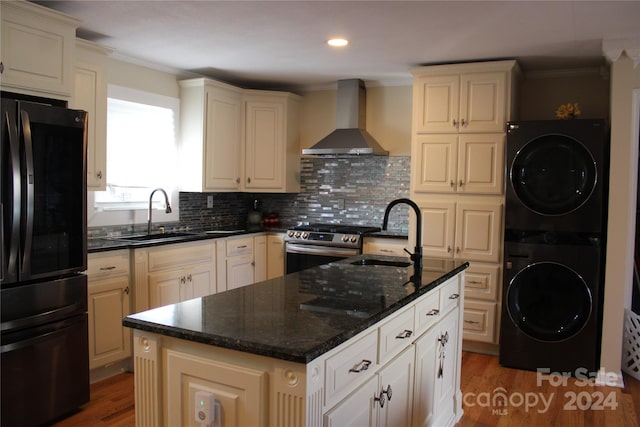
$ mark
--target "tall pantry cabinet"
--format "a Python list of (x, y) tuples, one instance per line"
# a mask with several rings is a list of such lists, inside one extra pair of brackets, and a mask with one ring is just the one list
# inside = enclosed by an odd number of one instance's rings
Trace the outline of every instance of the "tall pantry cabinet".
[[(414, 77), (413, 98), (411, 177), (411, 197), (420, 207), (422, 215), (423, 253), (428, 257), (469, 261), (470, 266), (465, 275), (465, 294), (463, 336), (466, 349), (497, 353), (503, 253), (504, 193), (506, 122), (515, 119), (515, 86), (520, 72), (516, 62), (510, 60), (417, 67), (411, 70)], [(439, 268), (427, 264), (424, 268)]]

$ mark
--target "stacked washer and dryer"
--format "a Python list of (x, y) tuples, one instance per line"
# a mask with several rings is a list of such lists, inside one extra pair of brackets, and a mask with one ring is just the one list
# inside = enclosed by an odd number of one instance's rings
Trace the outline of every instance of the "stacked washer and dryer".
[(506, 190), (503, 295), (500, 335), (500, 363), (505, 366), (530, 370), (546, 368), (553, 372), (596, 372), (599, 368), (602, 316), (602, 301), (604, 293), (604, 258), (607, 214), (609, 142), (605, 120), (568, 120), (513, 122), (507, 123), (507, 186)]

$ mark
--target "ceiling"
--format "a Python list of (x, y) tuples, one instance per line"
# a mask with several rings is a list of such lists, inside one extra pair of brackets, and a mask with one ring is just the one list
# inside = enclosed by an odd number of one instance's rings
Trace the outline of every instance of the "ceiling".
[[(427, 64), (517, 58), (525, 71), (596, 67), (605, 64), (602, 54), (602, 40), (640, 38), (640, 1), (292, 1), (56, 1), (36, 2), (83, 20), (77, 36), (114, 48), (114, 57), (173, 71), (182, 76), (204, 75), (246, 87), (299, 89), (327, 86), (340, 79), (359, 78), (371, 85), (410, 84), (410, 67)], [(351, 42), (345, 49), (329, 48), (325, 42), (336, 35), (348, 38)]]

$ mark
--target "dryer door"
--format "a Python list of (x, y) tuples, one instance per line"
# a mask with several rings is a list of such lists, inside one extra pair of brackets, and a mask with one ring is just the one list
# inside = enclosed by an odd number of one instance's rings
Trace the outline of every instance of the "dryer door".
[(506, 302), (509, 315), (517, 327), (530, 337), (543, 341), (562, 341), (575, 335), (583, 328), (589, 319), (592, 309), (592, 295), (583, 278), (573, 270), (562, 264), (551, 262), (540, 262), (531, 264), (519, 271), (510, 282), (507, 291)]
[(530, 140), (515, 156), (509, 170), (509, 179), (515, 193), (522, 203), (534, 212), (544, 215), (564, 215), (577, 209), (587, 201), (594, 190), (597, 181), (596, 164), (590, 152), (579, 142), (567, 136), (558, 134), (549, 134)]

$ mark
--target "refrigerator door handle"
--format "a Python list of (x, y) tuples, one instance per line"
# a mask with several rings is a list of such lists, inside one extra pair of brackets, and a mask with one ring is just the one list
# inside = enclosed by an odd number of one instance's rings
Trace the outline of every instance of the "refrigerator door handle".
[(25, 185), (25, 202), (23, 205), (25, 209), (24, 216), (24, 243), (22, 248), (21, 279), (27, 279), (31, 277), (31, 251), (33, 236), (34, 210), (34, 178), (33, 147), (29, 115), (27, 111), (21, 110), (21, 119), (24, 142), (26, 175), (24, 183)]
[[(7, 238), (9, 243), (8, 248), (9, 253), (3, 259), (2, 274), (1, 278), (3, 282), (6, 280), (12, 282), (18, 280), (18, 257), (20, 233), (21, 177), (20, 176), (20, 156), (18, 136), (16, 118), (15, 114), (9, 114), (9, 111), (5, 111), (5, 122), (10, 155), (8, 159), (10, 163), (10, 175), (12, 190), (12, 199), (10, 204), (3, 206), (3, 209), (11, 210), (10, 217), (11, 224), (5, 224), (3, 219), (2, 228), (3, 239)], [(8, 225), (10, 229), (3, 229)]]

